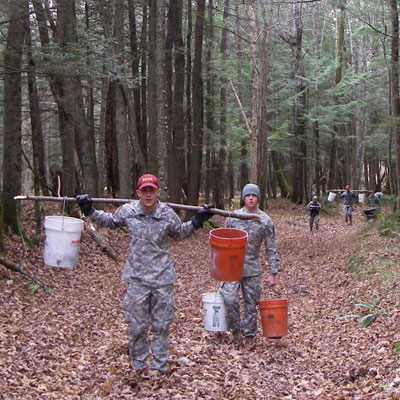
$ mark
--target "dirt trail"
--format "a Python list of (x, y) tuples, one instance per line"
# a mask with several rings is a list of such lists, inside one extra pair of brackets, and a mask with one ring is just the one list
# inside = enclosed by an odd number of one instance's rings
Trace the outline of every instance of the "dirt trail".
[[(354, 236), (366, 223), (357, 215), (353, 226), (345, 226), (341, 216), (329, 218), (323, 216), (319, 232), (308, 231), (304, 209), (287, 204), (267, 210), (275, 222), (278, 248), (282, 264), (278, 279), (278, 290), (289, 301), (289, 334), (280, 340), (266, 339), (259, 331), (253, 348), (239, 347), (232, 343), (229, 333), (206, 332), (203, 327), (201, 293), (216, 290), (218, 285), (209, 274), (208, 228), (198, 231), (194, 237), (172, 245), (178, 280), (175, 288), (176, 316), (171, 331), (171, 371), (166, 376), (136, 379), (130, 371), (126, 347), (127, 334), (121, 304), (125, 289), (119, 278), (127, 252), (127, 239), (124, 233), (102, 230), (120, 254), (118, 262), (110, 261), (84, 233), (79, 262), (72, 271), (43, 267), (41, 249), (28, 254), (32, 270), (42, 281), (52, 284), (59, 295), (49, 297), (40, 291), (31, 295), (23, 278), (0, 270), (0, 290), (5, 294), (0, 303), (0, 399), (261, 399), (400, 399), (400, 359), (391, 346), (395, 340), (399, 340), (399, 296), (385, 306), (390, 315), (366, 329), (360, 329), (354, 320), (337, 318), (355, 312), (351, 301), (357, 298), (366, 300), (376, 294), (371, 285), (347, 272), (349, 254), (355, 243)], [(16, 245), (16, 255), (19, 250), (18, 239), (14, 238), (9, 243)], [(263, 298), (276, 296), (265, 288)], [(25, 254), (20, 254), (18, 260), (26, 259)]]

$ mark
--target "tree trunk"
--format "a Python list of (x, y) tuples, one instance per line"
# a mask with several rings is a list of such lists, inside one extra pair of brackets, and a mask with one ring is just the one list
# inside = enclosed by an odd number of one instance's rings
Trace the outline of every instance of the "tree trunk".
[(123, 87), (124, 83), (123, 79), (120, 75), (124, 72), (121, 66), (124, 65), (124, 15), (123, 0), (116, 0), (114, 6), (113, 35), (116, 41), (114, 48), (114, 54), (117, 61), (114, 65), (114, 71), (117, 77), (115, 84), (115, 107), (114, 111), (115, 121), (114, 127), (117, 141), (118, 159), (119, 191), (119, 196), (125, 198), (131, 196), (133, 191), (131, 178), (132, 164), (130, 157), (130, 146), (128, 138), (127, 125), (127, 103), (124, 94)]
[(205, 0), (197, 0), (197, 4), (195, 30), (195, 50), (193, 68), (192, 88), (193, 106), (193, 123), (191, 149), (191, 162), (189, 174), (188, 189), (188, 200), (189, 204), (198, 204), (200, 187), (203, 143), (203, 93), (202, 70), (202, 57), (203, 35), (204, 24), (205, 4)]
[(151, 154), (149, 154), (148, 163), (148, 172), (157, 175), (158, 173), (158, 158), (156, 155), (158, 154), (157, 131), (158, 118), (157, 95), (157, 69), (156, 65), (157, 37), (157, 0), (149, 0), (149, 29), (148, 52), (148, 110), (149, 108), (148, 127), (149, 132), (148, 141), (148, 148), (151, 149)]
[(251, 120), (250, 143), (250, 183), (257, 183), (257, 174), (258, 170), (257, 161), (257, 128), (258, 108), (259, 106), (258, 101), (258, 81), (257, 58), (257, 38), (258, 34), (256, 24), (256, 16), (255, 3), (253, 0), (247, 7), (248, 13), (250, 20), (250, 62), (252, 81), (252, 116)]
[[(45, 161), (45, 151), (41, 118), (41, 113), (35, 71), (35, 63), (32, 54), (32, 46), (29, 20), (27, 17), (26, 24), (27, 53), (29, 68), (28, 75), (28, 87), (30, 107), (32, 138), (33, 168), (34, 170), (34, 190), (39, 196), (40, 190), (47, 196), (50, 195), (46, 174)], [(27, 15), (28, 17), (28, 8), (27, 10)]]
[[(337, 34), (336, 65), (337, 63), (335, 78), (335, 84), (338, 85), (342, 78), (343, 59), (344, 37), (345, 15), (345, 8), (346, 0), (340, 0), (339, 5), (339, 14)], [(329, 167), (328, 184), (329, 188), (337, 187), (337, 170), (338, 148), (338, 138), (340, 135), (340, 131), (343, 127), (339, 127), (335, 124), (331, 142)], [(335, 97), (335, 104), (339, 104), (339, 99)]]
[[(240, 161), (238, 183), (238, 189), (241, 190), (249, 181), (248, 156), (248, 147), (247, 134), (243, 134), (241, 139), (240, 152)], [(242, 40), (236, 36), (236, 55), (238, 60), (237, 65), (236, 71), (237, 77), (237, 94), (239, 99), (243, 98), (242, 89), (242, 83), (243, 79), (242, 68), (243, 57), (242, 50)], [(237, 3), (235, 9), (236, 27), (236, 31), (239, 32), (240, 30), (240, 25), (239, 8)], [(245, 124), (245, 119), (241, 112), (239, 115), (239, 121), (241, 125)]]
[(146, 172), (148, 169), (148, 106), (147, 102), (148, 96), (148, 81), (147, 77), (148, 67), (147, 69), (149, 57), (148, 56), (148, 7), (147, 2), (143, 2), (142, 21), (142, 39), (141, 43), (142, 47), (141, 68), (141, 102), (142, 106), (141, 111), (142, 131), (138, 131), (140, 139), (142, 145), (143, 153), (145, 161), (145, 166)]
[(303, 39), (303, 26), (302, 17), (299, 4), (295, 4), (295, 44), (295, 75), (297, 80), (296, 87), (296, 96), (298, 99), (296, 106), (296, 126), (295, 130), (297, 149), (295, 157), (294, 170), (294, 176), (298, 175), (294, 180), (292, 186), (292, 201), (301, 204), (303, 203), (306, 184), (305, 180), (307, 175), (305, 167), (305, 163), (307, 155), (306, 148), (306, 117), (307, 91), (304, 63), (302, 43)]
[[(258, 46), (258, 51), (261, 63), (260, 90), (260, 118), (258, 138), (258, 152), (257, 157), (258, 171), (257, 182), (260, 188), (261, 195), (260, 204), (260, 209), (265, 209), (267, 206), (266, 194), (267, 190), (267, 174), (268, 170), (267, 145), (267, 135), (268, 129), (267, 112), (268, 90), (269, 67), (270, 59), (270, 51), (271, 47), (270, 40), (270, 31), (267, 27), (259, 37)], [(265, 20), (265, 9), (260, 6), (257, 8), (260, 10), (256, 15), (264, 15)], [(257, 16), (258, 31), (261, 31), (260, 24)]]
[(157, 127), (156, 131), (157, 137), (157, 153), (155, 153), (158, 159), (158, 176), (160, 187), (163, 188), (163, 192), (161, 193), (160, 200), (165, 201), (168, 195), (167, 188), (168, 179), (167, 162), (168, 164), (167, 156), (165, 122), (166, 113), (165, 109), (166, 105), (165, 96), (165, 5), (164, 0), (157, 0), (157, 22), (156, 27), (157, 31), (156, 50), (155, 60), (156, 62), (156, 73), (157, 97), (156, 101), (157, 113)]
[(190, 180), (190, 175), (192, 160), (191, 148), (192, 144), (192, 99), (191, 95), (192, 83), (192, 46), (191, 48), (193, 27), (192, 20), (192, 0), (187, 0), (187, 23), (186, 46), (186, 87), (185, 91), (186, 103), (185, 123), (186, 139), (186, 167), (185, 188), (186, 196), (188, 191), (188, 184)]
[[(228, 82), (224, 75), (221, 78), (220, 101), (220, 139), (218, 157), (218, 165), (215, 176), (216, 190), (216, 197), (214, 200), (217, 208), (224, 209), (225, 207), (224, 201), (226, 189), (226, 176), (227, 178), (226, 169), (226, 149), (227, 143), (226, 139), (227, 121), (227, 86)], [(224, 0), (223, 26), (221, 34), (221, 45), (220, 50), (222, 63), (225, 63), (227, 59), (228, 33), (229, 26), (228, 21), (230, 4), (230, 0)]]
[[(35, 71), (35, 63), (33, 59), (29, 17), (29, 10), (27, 7), (26, 29), (27, 55), (29, 67), (27, 76), (28, 78), (28, 88), (30, 108), (30, 112), (32, 139), (33, 176), (34, 190), (35, 195), (39, 196), (42, 188), (43, 193), (46, 197), (50, 195), (47, 183), (45, 165), (45, 156), (43, 136), (38, 92), (37, 87)], [(34, 241), (36, 245), (39, 245), (41, 238), (41, 220), (40, 203), (35, 202), (35, 237)]]
[(115, 88), (116, 84), (115, 81), (111, 81), (108, 88), (105, 115), (105, 139), (106, 156), (105, 163), (107, 187), (115, 198), (119, 190), (118, 160), (117, 141), (114, 127), (115, 123), (115, 101), (114, 103), (115, 95)]
[(210, 194), (215, 181), (212, 166), (212, 152), (215, 150), (211, 139), (215, 128), (215, 121), (214, 117), (215, 109), (214, 98), (215, 92), (214, 88), (215, 84), (215, 72), (212, 64), (213, 62), (213, 54), (214, 32), (213, 26), (214, 22), (213, 10), (214, 8), (212, 0), (209, 0), (208, 9), (208, 25), (206, 47), (207, 45), (205, 67), (206, 65), (206, 88), (205, 111), (205, 122), (206, 126), (205, 139), (206, 152), (205, 157), (205, 168), (204, 166), (205, 174), (204, 184), (205, 196), (205, 203), (210, 205), (211, 198)]
[(400, 209), (400, 137), (399, 120), (400, 114), (399, 91), (399, 18), (397, 4), (397, 0), (389, 0), (391, 13), (392, 30), (391, 41), (391, 66), (392, 78), (391, 83), (392, 115), (394, 120), (393, 127), (393, 134), (395, 141), (395, 153), (396, 161), (395, 159), (396, 173), (396, 189), (395, 187), (397, 198), (397, 209)]
[(282, 163), (279, 157), (279, 155), (276, 151), (272, 151), (271, 156), (275, 173), (276, 179), (277, 177), (277, 182), (280, 189), (281, 195), (282, 198), (286, 198), (290, 196), (291, 192), (290, 187), (284, 174), (283, 171)]
[(6, 47), (4, 57), (4, 114), (3, 118), (4, 128), (3, 157), (3, 190), (2, 195), (4, 223), (10, 225), (15, 233), (19, 233), (17, 213), (17, 205), (14, 200), (14, 196), (18, 195), (21, 189), (22, 163), (22, 128), (21, 85), (21, 67), (25, 28), (25, 17), (27, 8), (27, 4), (25, 0), (17, 0), (9, 3), (9, 21)]
[(169, 199), (173, 202), (180, 203), (182, 196), (182, 190), (184, 183), (185, 172), (184, 151), (184, 111), (183, 107), (184, 89), (184, 51), (182, 35), (182, 0), (170, 0), (170, 4), (168, 16), (168, 25), (166, 45), (166, 92), (168, 108), (167, 109), (167, 139), (168, 161), (167, 167), (168, 171), (168, 191)]
[[(132, 72), (132, 79), (136, 82), (133, 91), (134, 116), (135, 115), (137, 133), (140, 141), (141, 153), (144, 155), (146, 151), (146, 136), (142, 120), (141, 80), (141, 76), (139, 70), (141, 55), (138, 46), (136, 17), (135, 0), (128, 0), (129, 30), (131, 58), (132, 60), (131, 68)], [(146, 37), (142, 37), (142, 43), (146, 42)], [(142, 54), (142, 60), (143, 58), (143, 52)], [(144, 171), (140, 172), (144, 174)]]

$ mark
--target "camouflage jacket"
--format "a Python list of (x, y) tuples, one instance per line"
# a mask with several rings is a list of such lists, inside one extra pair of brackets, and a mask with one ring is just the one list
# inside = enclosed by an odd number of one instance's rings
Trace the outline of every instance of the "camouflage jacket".
[[(275, 247), (275, 236), (274, 225), (270, 217), (262, 211), (258, 209), (257, 214), (262, 218), (258, 221), (246, 220), (242, 220), (234, 218), (228, 218), (226, 222), (225, 226), (243, 230), (248, 233), (248, 241), (245, 255), (243, 275), (245, 277), (261, 275), (262, 269), (259, 254), (262, 243), (264, 240), (270, 275), (271, 274), (277, 274), (280, 263), (279, 257)], [(244, 208), (241, 208), (237, 213), (245, 213)]]
[(114, 228), (125, 226), (129, 229), (130, 241), (129, 252), (122, 275), (122, 280), (128, 282), (132, 279), (137, 279), (143, 284), (152, 287), (157, 287), (175, 283), (176, 275), (170, 255), (169, 244), (169, 238), (180, 240), (191, 235), (195, 229), (191, 221), (183, 223), (172, 209), (166, 205), (158, 202), (157, 207), (151, 213), (144, 213), (139, 201), (135, 201), (124, 204), (114, 213), (107, 213), (98, 209), (89, 217), (99, 226)]

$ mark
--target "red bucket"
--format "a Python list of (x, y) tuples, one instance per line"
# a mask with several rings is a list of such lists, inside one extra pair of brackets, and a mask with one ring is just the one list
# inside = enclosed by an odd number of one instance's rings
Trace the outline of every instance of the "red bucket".
[(210, 269), (212, 277), (220, 281), (237, 281), (241, 280), (243, 273), (243, 266), (248, 236), (247, 232), (239, 229), (229, 228), (219, 228), (217, 229), (213, 229), (210, 233), (209, 240), (211, 247), (211, 258)]
[(262, 325), (263, 331), (263, 335), (268, 338), (278, 339), (287, 334), (288, 316), (287, 309), (288, 311), (288, 303), (287, 299), (278, 299), (274, 300), (267, 300), (259, 302), (259, 308), (261, 316)]

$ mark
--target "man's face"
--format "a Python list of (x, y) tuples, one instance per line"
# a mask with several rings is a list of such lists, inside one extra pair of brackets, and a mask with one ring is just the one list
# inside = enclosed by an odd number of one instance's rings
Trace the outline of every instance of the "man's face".
[(161, 192), (160, 188), (157, 189), (149, 186), (146, 186), (136, 192), (138, 197), (139, 197), (141, 204), (142, 207), (144, 211), (149, 212), (155, 209), (157, 204), (157, 200)]
[(245, 196), (244, 201), (245, 207), (250, 210), (252, 210), (256, 209), (259, 202), (259, 201), (258, 197), (252, 194), (248, 194), (250, 195)]

